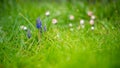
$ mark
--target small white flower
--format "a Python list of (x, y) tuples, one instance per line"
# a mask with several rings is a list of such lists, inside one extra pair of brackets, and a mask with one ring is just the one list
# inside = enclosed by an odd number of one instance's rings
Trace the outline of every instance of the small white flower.
[(57, 24), (58, 20), (57, 22), (57, 19), (52, 19), (52, 23), (55, 24)]
[(93, 27), (92, 25), (91, 30), (94, 30), (94, 26)]
[(50, 14), (50, 12), (48, 11), (44, 14), (47, 16), (51, 15)]
[(73, 31), (75, 29), (71, 28), (70, 27), (70, 31)]
[(27, 27), (22, 28), (25, 30), (27, 30)]
[(91, 11), (89, 11), (87, 12), (88, 16), (92, 16), (93, 14), (93, 12)]
[(23, 30), (27, 30), (27, 27), (23, 25), (19, 27)]
[(91, 17), (91, 19), (95, 20), (93, 19), (97, 18), (93, 15)]
[(90, 20), (90, 25), (94, 25), (94, 20)]
[(72, 23), (69, 23), (69, 27), (72, 27), (73, 26)]
[(80, 24), (83, 25), (84, 25), (84, 20), (82, 20), (84, 19), (80, 20)]
[(74, 16), (72, 15), (70, 15), (69, 18), (70, 20), (74, 20)]

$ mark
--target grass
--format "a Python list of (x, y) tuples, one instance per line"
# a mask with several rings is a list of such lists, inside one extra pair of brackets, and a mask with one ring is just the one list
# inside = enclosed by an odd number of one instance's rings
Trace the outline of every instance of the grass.
[[(31, 2), (15, 1), (17, 2), (7, 1), (9, 2), (0, 3), (0, 68), (119, 68), (120, 66), (120, 35), (120, 15), (119, 17), (120, 11), (119, 2), (115, 3), (101, 4), (100, 3), (94, 4), (89, 4), (80, 2), (70, 3), (64, 2), (66, 3), (57, 3), (53, 2), (49, 3), (45, 2)], [(43, 33), (41, 37), (41, 41), (39, 43), (38, 40), (38, 31), (36, 27), (36, 20), (39, 16), (44, 26), (45, 22), (47, 26), (47, 32)], [(93, 32), (90, 28), (89, 22), (90, 18), (88, 17), (86, 12), (89, 10), (92, 10), (96, 16), (95, 25), (95, 29)], [(29, 40), (28, 37), (27, 39), (26, 32), (20, 29), (21, 24), (26, 26), (31, 30), (32, 36)], [(78, 30), (77, 27), (79, 24), (79, 20), (84, 18), (85, 22), (85, 28), (83, 29)], [(54, 25), (50, 21), (54, 18), (58, 19), (58, 24)], [(69, 19), (69, 15), (72, 15), (71, 14), (75, 16), (75, 20), (71, 21)], [(70, 29), (68, 25), (70, 22), (73, 24), (73, 31), (70, 31)], [(45, 16), (45, 12), (49, 10), (50, 12), (50, 16), (48, 17)]]

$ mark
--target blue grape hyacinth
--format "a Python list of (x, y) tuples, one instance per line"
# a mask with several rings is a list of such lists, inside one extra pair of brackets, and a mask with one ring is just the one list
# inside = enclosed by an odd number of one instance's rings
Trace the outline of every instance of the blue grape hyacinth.
[(27, 37), (30, 38), (31, 38), (31, 33), (29, 28), (27, 31)]
[(39, 17), (38, 17), (36, 21), (36, 26), (40, 32), (41, 34), (42, 32), (42, 23)]
[(41, 18), (37, 18), (36, 22), (36, 26), (38, 29), (42, 28), (42, 23), (40, 19)]

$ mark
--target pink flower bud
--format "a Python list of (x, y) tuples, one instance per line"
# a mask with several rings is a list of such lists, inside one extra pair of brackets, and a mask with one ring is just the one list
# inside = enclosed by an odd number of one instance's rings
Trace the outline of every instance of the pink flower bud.
[(89, 11), (87, 12), (88, 16), (92, 16), (93, 14), (93, 12), (91, 11)]
[(94, 20), (90, 20), (90, 25), (94, 25)]
[(69, 18), (70, 20), (74, 20), (74, 16), (72, 15), (70, 15)]

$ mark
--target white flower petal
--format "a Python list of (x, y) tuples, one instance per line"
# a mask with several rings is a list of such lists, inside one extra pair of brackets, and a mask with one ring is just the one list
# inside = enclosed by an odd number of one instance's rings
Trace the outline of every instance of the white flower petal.
[(52, 19), (52, 23), (55, 24), (57, 24), (58, 20), (57, 22), (57, 19)]
[(82, 25), (84, 24), (84, 20), (82, 18), (80, 21), (81, 26)]
[(94, 26), (93, 27), (92, 25), (91, 30), (94, 30)]
[(93, 15), (91, 17), (91, 19), (95, 20), (93, 19), (97, 18)]
[(48, 11), (44, 14), (47, 16), (51, 15), (50, 14), (50, 12)]
[(19, 27), (21, 28), (19, 29), (26, 30), (27, 30), (27, 27), (23, 25)]

